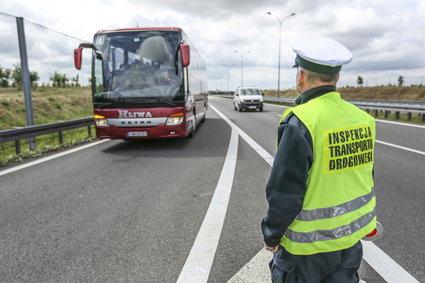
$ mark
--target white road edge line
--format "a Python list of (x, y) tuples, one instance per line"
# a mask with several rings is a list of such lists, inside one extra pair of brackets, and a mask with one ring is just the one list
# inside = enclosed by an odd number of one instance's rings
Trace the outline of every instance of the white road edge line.
[(109, 139), (104, 139), (106, 140), (102, 140), (91, 143), (66, 151), (59, 153), (33, 161), (20, 165), (7, 169), (0, 171), (0, 176), (1, 176), (27, 168), (47, 161), (67, 155), (96, 145), (109, 141)]
[(377, 143), (385, 145), (396, 148), (412, 152), (423, 155), (425, 155), (425, 152), (413, 149), (406, 147), (401, 146), (386, 142), (378, 140), (376, 140), (376, 144)]
[(425, 128), (425, 126), (424, 125), (420, 125), (414, 124), (406, 123), (391, 121), (384, 120), (378, 119), (375, 120), (382, 123), (387, 123), (392, 124), (404, 126), (414, 127), (421, 128)]
[[(377, 246), (369, 241), (366, 245), (363, 245), (365, 255), (363, 259), (388, 282), (393, 282), (420, 283), (397, 263)], [(270, 282), (270, 277), (267, 277), (267, 281), (258, 281), (259, 276), (257, 273), (264, 271), (264, 265), (258, 266), (258, 261), (257, 257), (264, 258), (264, 249), (262, 249), (251, 261), (229, 280), (228, 283), (250, 283)], [(252, 146), (255, 151), (261, 156), (266, 152), (269, 156), (265, 161), (271, 166), (273, 163), (274, 158), (264, 149), (225, 116), (214, 107), (210, 105), (232, 128), (236, 128), (243, 139)], [(396, 272), (388, 273), (388, 270), (393, 270)], [(257, 281), (251, 281), (255, 279)]]
[(201, 283), (206, 283), (208, 279), (215, 255), (220, 237), (226, 214), (232, 188), (237, 158), (239, 136), (234, 127), (232, 127), (231, 136), (228, 149), (223, 167), (213, 196), (207, 212), (193, 245), (180, 274), (177, 283), (190, 283), (194, 282)]

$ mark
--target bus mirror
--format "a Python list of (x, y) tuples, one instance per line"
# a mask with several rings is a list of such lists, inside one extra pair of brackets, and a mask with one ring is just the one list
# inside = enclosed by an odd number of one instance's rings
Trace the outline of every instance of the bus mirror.
[(182, 45), (181, 48), (181, 53), (182, 63), (183, 67), (188, 67), (190, 64), (190, 49), (189, 45)]
[(75, 68), (79, 70), (81, 69), (82, 59), (82, 53), (83, 47), (79, 47), (74, 49), (74, 62)]
[(82, 54), (83, 48), (90, 48), (94, 50), (95, 50), (95, 48), (93, 44), (87, 43), (81, 43), (78, 48), (74, 49), (74, 62), (75, 68), (79, 70), (81, 69), (82, 61)]

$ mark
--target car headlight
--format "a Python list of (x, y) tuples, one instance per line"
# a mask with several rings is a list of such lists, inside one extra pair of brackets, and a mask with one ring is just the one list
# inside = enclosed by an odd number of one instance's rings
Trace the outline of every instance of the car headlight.
[(101, 115), (95, 114), (94, 117), (95, 122), (96, 126), (101, 127), (109, 127), (109, 125), (108, 121), (105, 117)]
[(184, 113), (179, 113), (175, 114), (168, 116), (166, 122), (166, 126), (173, 126), (178, 125), (182, 123), (184, 119)]
[(258, 100), (261, 102), (263, 102), (263, 99)]
[(240, 102), (245, 102), (245, 100), (243, 99), (241, 99)]

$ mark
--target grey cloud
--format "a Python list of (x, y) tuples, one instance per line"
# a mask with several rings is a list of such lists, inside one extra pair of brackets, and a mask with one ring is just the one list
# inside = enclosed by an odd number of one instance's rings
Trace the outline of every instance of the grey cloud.
[[(249, 16), (249, 14), (259, 9), (259, 6), (263, 7), (270, 6), (277, 6), (282, 5), (282, 2), (278, 0), (263, 0), (260, 2), (257, 0), (220, 0), (210, 1), (188, 0), (184, 1), (178, 0), (159, 0), (156, 4), (184, 14), (189, 14), (201, 18), (226, 19), (235, 15), (245, 15)], [(132, 0), (129, 2), (138, 3), (140, 2), (136, 0)]]
[(10, 57), (8, 56), (17, 57), (15, 56), (19, 57), (19, 48), (17, 39), (12, 37), (13, 36), (8, 36), (0, 35), (0, 42), (2, 42), (1, 44), (0, 55)]
[[(421, 35), (424, 24), (421, 9), (417, 9), (421, 0), (414, 0), (408, 3), (402, 0), (395, 0), (389, 4), (384, 1), (357, 0), (353, 2), (338, 0), (290, 0), (286, 1), (274, 0), (249, 0), (245, 1), (229, 0), (206, 1), (192, 0), (160, 0), (142, 4), (136, 0), (123, 0), (130, 3), (135, 11), (129, 11), (128, 22), (107, 21), (110, 26), (101, 28), (116, 28), (137, 22), (142, 26), (178, 25), (183, 28), (206, 60), (213, 79), (222, 76), (226, 68), (223, 64), (230, 66), (233, 77), (240, 72), (240, 56), (234, 53), (235, 48), (242, 51), (251, 50), (250, 55), (244, 56), (244, 76), (271, 77), (260, 73), (264, 70), (273, 70), (273, 78), (277, 67), (278, 49), (278, 34), (279, 26), (276, 20), (266, 14), (267, 10), (280, 17), (295, 12), (296, 16), (283, 22), (283, 31), (282, 68), (290, 68), (294, 56), (289, 47), (289, 40), (299, 35), (314, 34), (328, 36), (340, 41), (354, 53), (354, 61), (343, 69), (357, 73), (391, 70), (397, 71), (403, 68), (425, 68), (425, 63), (422, 54), (425, 47)], [(29, 25), (26, 26), (30, 64), (46, 73), (56, 70), (62, 73), (66, 71), (73, 75), (72, 51), (79, 43), (57, 34)], [(12, 4), (8, 6), (16, 6), (24, 12), (22, 16), (30, 18), (44, 25), (55, 28), (55, 23), (50, 23), (54, 18), (37, 19), (37, 9), (25, 9), (23, 4)], [(0, 56), (4, 58), (13, 52), (14, 46), (12, 42), (0, 34)], [(90, 19), (80, 19), (88, 23)], [(163, 18), (166, 13), (170, 18)], [(105, 4), (101, 9), (107, 9)]]

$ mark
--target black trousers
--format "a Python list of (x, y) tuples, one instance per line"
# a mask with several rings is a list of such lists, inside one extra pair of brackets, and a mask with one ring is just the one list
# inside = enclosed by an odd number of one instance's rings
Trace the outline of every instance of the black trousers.
[(294, 255), (288, 252), (281, 246), (279, 251), (273, 255), (273, 258), (269, 265), (271, 272), (273, 283), (359, 283), (358, 269), (359, 269), (363, 254), (361, 242), (360, 241), (353, 246), (347, 249), (333, 252), (310, 255)]

